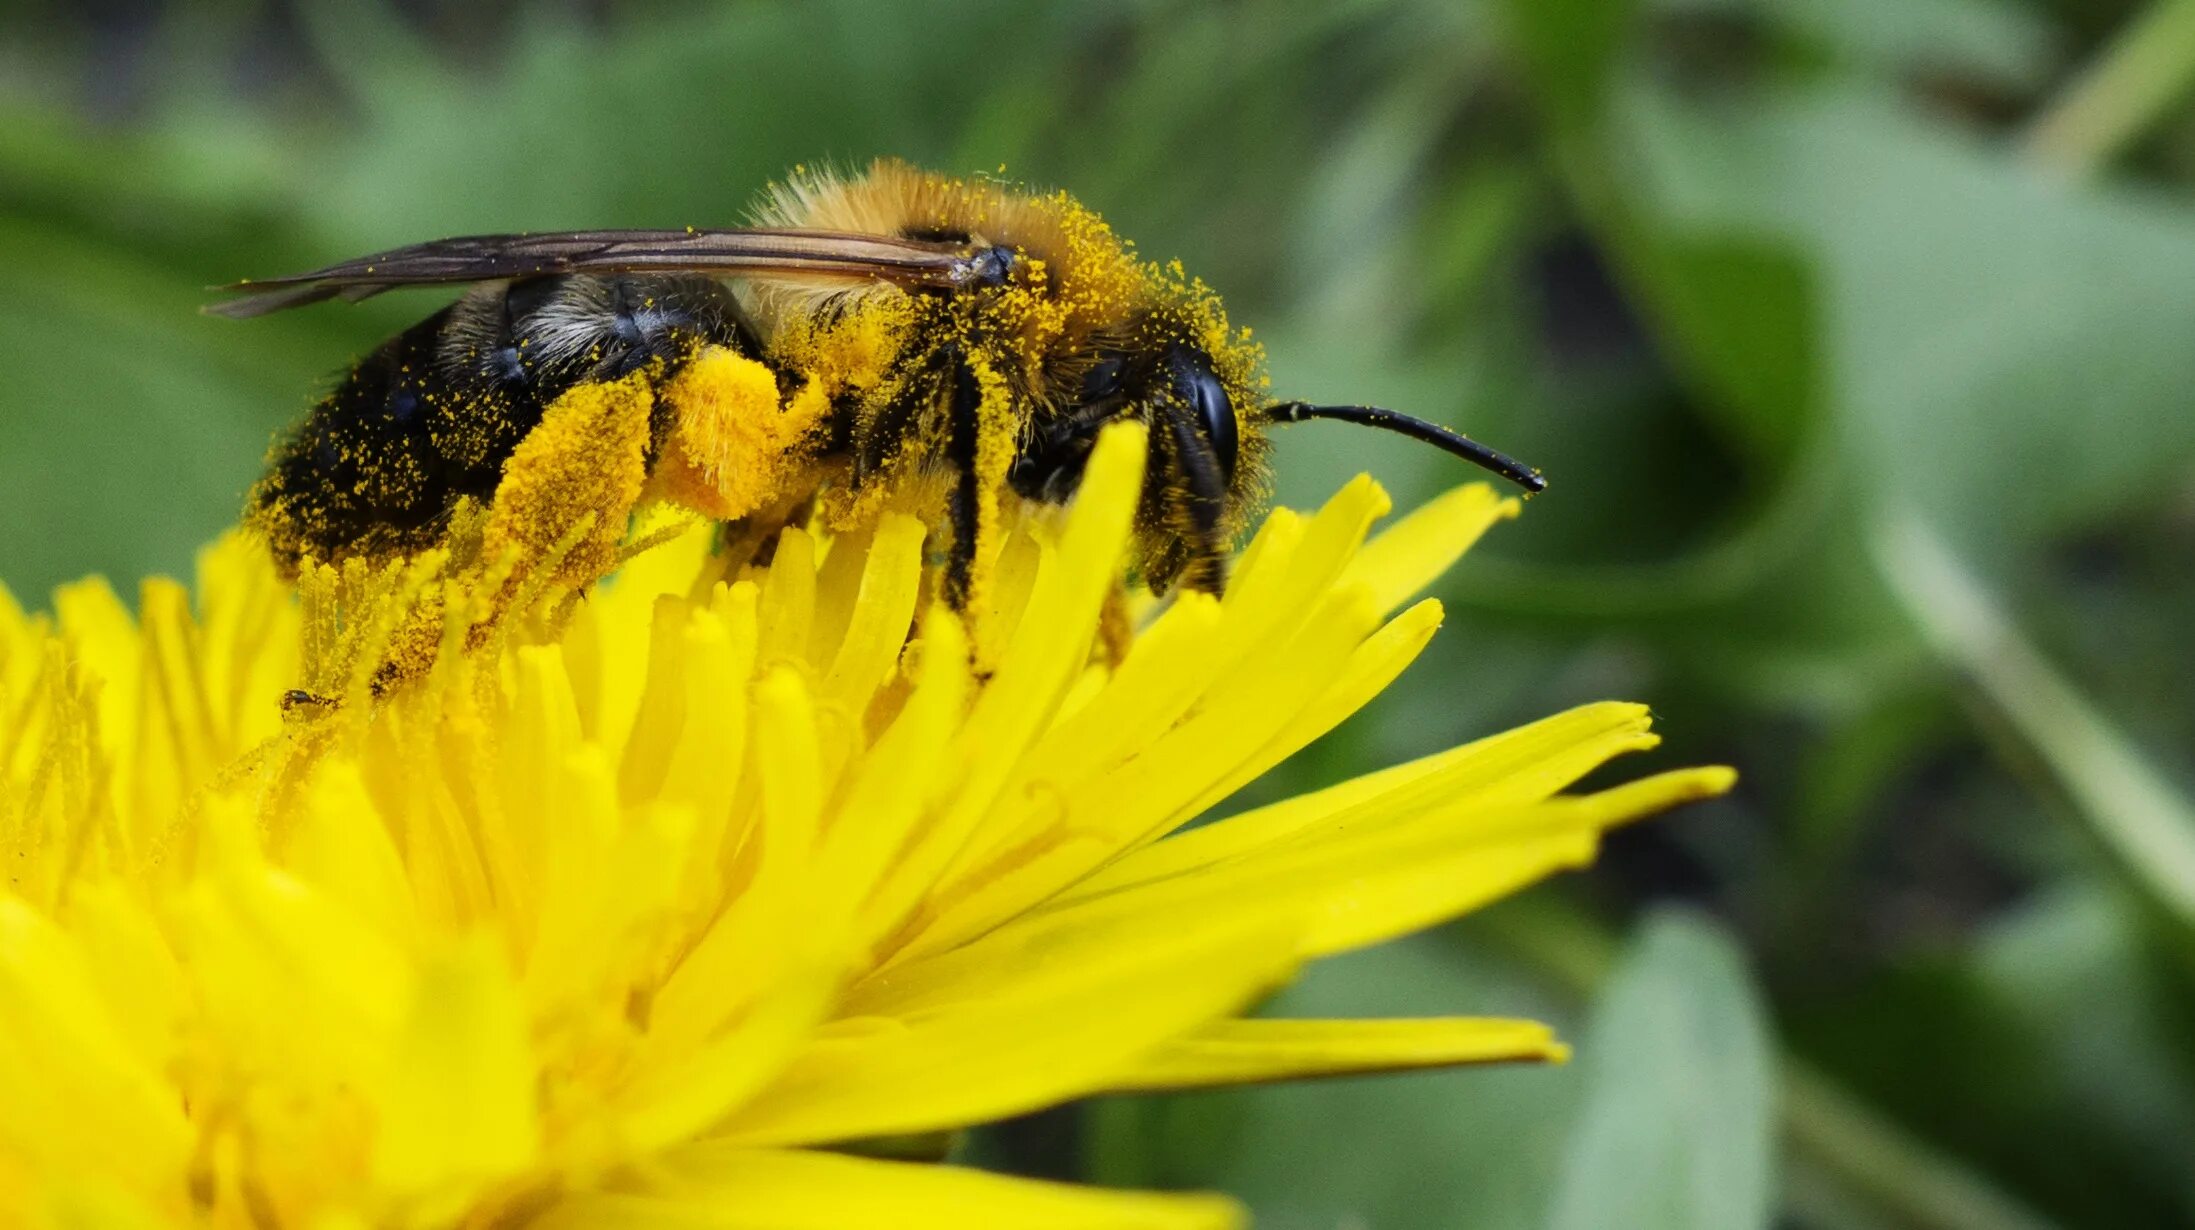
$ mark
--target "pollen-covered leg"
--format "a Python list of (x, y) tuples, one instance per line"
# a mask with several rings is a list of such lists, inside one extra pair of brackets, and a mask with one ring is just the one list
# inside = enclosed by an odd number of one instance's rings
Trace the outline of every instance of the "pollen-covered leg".
[(456, 501), (436, 549), (414, 558), (358, 559), (306, 568), (299, 579), (309, 605), (336, 612), (376, 607), (384, 621), (323, 632), (340, 650), (323, 658), (338, 665), (282, 697), (283, 711), (301, 715), (334, 708), (339, 701), (386, 694), (403, 682), (424, 675), (447, 649), (485, 645), (523, 595), (574, 594), (615, 567), (632, 509), (643, 492), (655, 399), (649, 373), (638, 372), (618, 380), (579, 384), (549, 403), (538, 426), (513, 449), (487, 506), (467, 496)]
[(653, 494), (715, 519), (735, 522), (775, 503), (806, 479), (814, 438), (830, 407), (822, 389), (812, 382), (788, 398), (780, 399), (776, 373), (768, 366), (723, 347), (711, 346), (702, 348), (659, 392), (669, 412), (670, 426), (656, 464)]
[(956, 478), (947, 504), (953, 537), (946, 576), (946, 596), (956, 611), (980, 610), (988, 597), (988, 561), (995, 560), (1000, 520), (1000, 498), (1016, 447), (1016, 426), (1005, 381), (990, 364), (977, 355), (963, 354), (955, 365), (950, 411), (948, 453)]
[(1125, 582), (1116, 582), (1109, 590), (1100, 613), (1098, 644), (1103, 654), (1106, 665), (1117, 670), (1124, 661), (1133, 645), (1135, 630), (1129, 593)]
[(514, 450), (494, 495), (483, 537), (483, 558), (492, 561), (510, 559), (521, 577), (561, 552), (552, 581), (576, 587), (590, 583), (614, 566), (631, 511), (645, 489), (654, 395), (647, 373), (637, 372), (614, 381), (581, 384), (562, 394), (548, 406), (538, 427)]

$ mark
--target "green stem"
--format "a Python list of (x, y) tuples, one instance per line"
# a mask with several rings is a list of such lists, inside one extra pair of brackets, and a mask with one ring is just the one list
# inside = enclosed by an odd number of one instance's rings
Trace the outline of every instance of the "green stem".
[(1905, 1226), (1935, 1230), (2052, 1230), (2045, 1221), (1861, 1103), (1813, 1068), (1787, 1056), (1781, 1070), (1784, 1132), (1791, 1151)]
[(2027, 155), (2034, 161), (2076, 178), (2093, 175), (2148, 129), (2195, 84), (2195, 0), (2160, 0), (2120, 31), (2085, 69), (2031, 122), (2023, 140)]
[(1942, 660), (1970, 681), (1980, 699), (2024, 742), (2072, 805), (2071, 816), (2108, 859), (2122, 881), (2177, 927), (2182, 950), (2195, 953), (2195, 805), (2138, 753), (2132, 740), (2025, 640), (1990, 595), (1935, 532), (1915, 514), (1887, 513), (1871, 537), (1870, 547), (1883, 576)]
[[(1833, 1080), (1786, 1052), (1779, 1061), (1781, 1123), (1792, 1163), (1835, 1188), (1840, 1200), (1819, 1203), (1816, 1210), (1850, 1206), (1875, 1217), (1853, 1225), (1874, 1226), (1883, 1219), (1900, 1230), (2055, 1230), (2054, 1226), (1983, 1179), (1840, 1088)], [(1540, 891), (1476, 916), (1471, 931), (1527, 960), (1534, 970), (1552, 974), (1561, 984), (1558, 989), (1582, 999), (1590, 995), (1615, 965), (1618, 945), (1614, 936), (1580, 910), (1551, 893)]]

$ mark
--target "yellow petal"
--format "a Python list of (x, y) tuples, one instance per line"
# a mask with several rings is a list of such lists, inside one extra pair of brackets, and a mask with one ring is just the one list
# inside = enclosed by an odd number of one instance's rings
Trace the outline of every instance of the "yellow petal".
[(569, 672), (582, 729), (605, 747), (624, 748), (631, 725), (637, 719), (639, 698), (647, 679), (650, 645), (646, 632), (657, 598), (666, 595), (687, 596), (701, 575), (706, 575), (709, 550), (716, 537), (713, 527), (697, 527), (630, 560), (583, 603), (567, 629), (560, 651)]
[(763, 669), (804, 661), (816, 602), (816, 545), (813, 537), (797, 527), (788, 527), (781, 532), (762, 588), (759, 627), (761, 642), (758, 657)]
[(694, 830), (691, 813), (682, 808), (652, 805), (627, 819), (621, 816), (602, 756), (586, 748), (556, 768), (542, 829), (546, 835), (539, 925), (528, 951), (525, 969), (528, 999), (539, 1005), (600, 1003), (601, 997), (646, 966), (655, 955), (650, 946), (682, 888)]
[(400, 1192), (417, 1192), (454, 1181), (491, 1178), (517, 1171), (531, 1160), (537, 1147), (536, 1072), (523, 1005), (507, 968), (489, 944), (477, 938), (424, 966), (383, 1080), (370, 1088), (378, 1114), (374, 1160), (377, 1179)]
[(1489, 1018), (1439, 1018), (1398, 1020), (1236, 1020), (1216, 1022), (1192, 1034), (1168, 1041), (1139, 1061), (1114, 1087), (1120, 1090), (1149, 1091), (1194, 1088), (1497, 1062), (1560, 1062), (1568, 1058), (1568, 1048), (1556, 1041), (1550, 1028), (1534, 1021)]
[[(761, 679), (755, 695), (757, 755), (762, 811), (760, 836), (765, 848), (762, 874), (779, 875), (804, 871), (817, 839), (825, 789), (813, 700), (801, 675), (790, 667), (780, 666), (768, 671)], [(762, 891), (759, 884), (749, 892)]]
[(1384, 490), (1367, 475), (1359, 474), (1334, 495), (1295, 533), (1279, 535), (1266, 549), (1245, 552), (1223, 602), (1231, 618), (1231, 633), (1249, 644), (1270, 635), (1272, 627), (1299, 620), (1322, 593), (1332, 588), (1362, 544), (1371, 524), (1388, 511), (1392, 504)]
[(1284, 507), (1276, 507), (1270, 510), (1232, 567), (1223, 604), (1228, 607), (1251, 608), (1269, 604), (1285, 582), (1295, 553), (1302, 543), (1306, 530), (1306, 519), (1298, 511)]
[(1002, 659), (1004, 649), (1025, 617), (1038, 578), (1039, 568), (1050, 558), (1043, 547), (1057, 544), (1047, 537), (1040, 543), (1041, 527), (1026, 525), (1007, 537), (993, 564), (988, 596), (971, 631), (976, 634), (971, 649), (975, 660), (987, 672)]
[(1552, 827), (1544, 814), (1514, 816), (1497, 838), (1474, 840), (1417, 826), (1398, 827), (1308, 847), (1289, 847), (1212, 867), (1201, 874), (1147, 884), (1023, 915), (960, 948), (892, 966), (851, 990), (844, 1011), (897, 1016), (940, 1010), (997, 982), (1012, 984), (1047, 976), (1059, 966), (1103, 959), (1107, 949), (1138, 944), (1189, 942), (1215, 928), (1257, 925), (1297, 929), (1299, 952), (1308, 955), (1335, 950), (1333, 935), (1353, 925), (1359, 933), (1389, 919), (1410, 918), (1423, 925), (1429, 908), (1445, 918), (1498, 898), (1551, 872), (1580, 864), (1592, 851), (1592, 835), (1574, 825)]
[(1386, 824), (1341, 825), (1313, 840), (1281, 843), (1177, 877), (1155, 880), (1043, 908), (1016, 918), (963, 947), (895, 965), (853, 991), (847, 1011), (903, 1014), (941, 1005), (994, 981), (1033, 978), (1063, 961), (1095, 959), (1088, 945), (1157, 942), (1155, 937), (1192, 936), (1217, 925), (1301, 927), (1302, 956), (1318, 956), (1387, 939), (1469, 911), (1553, 873), (1588, 861), (1601, 828), (1727, 789), (1733, 777), (1726, 768), (1677, 771), (1587, 797), (1555, 799), (1486, 816), (1437, 804)]
[(921, 547), (925, 531), (921, 522), (911, 517), (893, 514), (878, 526), (868, 553), (850, 623), (825, 673), (821, 690), (823, 697), (856, 717), (866, 712), (871, 697), (897, 660), (905, 641), (916, 607), (921, 578)]
[(824, 787), (813, 705), (800, 673), (786, 665), (769, 670), (755, 688), (755, 735), (760, 817), (743, 837), (742, 860), (750, 864), (744, 888), (728, 901), (658, 996), (660, 1041), (685, 1045), (704, 1037), (755, 995), (766, 993), (789, 963), (804, 964), (813, 959), (816, 945), (835, 945), (845, 928), (843, 919), (818, 919), (812, 927), (799, 922), (811, 898)]
[(906, 897), (880, 898), (876, 893), (914, 830), (917, 820), (951, 790), (950, 759), (944, 754), (964, 711), (965, 699), (972, 687), (965, 634), (959, 621), (941, 606), (926, 620), (919, 679), (908, 702), (866, 755), (820, 853), (816, 884), (825, 896), (814, 905), (824, 912), (836, 906), (846, 917), (859, 919), (849, 940), (861, 954), (898, 927), (911, 903)]
[(1155, 733), (1170, 729), (1209, 686), (1223, 620), (1219, 602), (1210, 595), (1191, 591), (1179, 594), (1168, 610), (1137, 638), (1129, 656), (1096, 695), (1048, 732), (1029, 752), (1016, 785), (1045, 781), (1058, 789), (1108, 772), (1146, 745)]
[(204, 631), (202, 671), (211, 703), (233, 751), (252, 748), (280, 728), (280, 709), (275, 699), (295, 680), (298, 632), (290, 587), (278, 580), (264, 546), (240, 533), (222, 537), (198, 552), (195, 590)]
[[(1181, 809), (1182, 818), (1197, 814), (1220, 802), (1340, 724), (1380, 692), (1418, 656), (1439, 626), (1443, 614), (1439, 602), (1428, 599), (1403, 612), (1356, 645), (1345, 659), (1324, 676), (1327, 685), (1288, 716), (1288, 720), (1266, 738), (1265, 742), (1210, 784)], [(1377, 603), (1362, 586), (1343, 591), (1358, 597), (1368, 615), (1377, 610)], [(1146, 835), (1152, 840), (1174, 830), (1175, 824)]]
[(682, 898), (698, 908), (709, 908), (721, 897), (726, 846), (742, 836), (734, 823), (735, 802), (746, 765), (749, 735), (749, 685), (756, 648), (755, 587), (720, 589), (710, 607), (693, 609), (688, 617), (680, 644), (685, 716), (666, 772), (662, 798), (691, 812), (696, 826)]
[[(727, 902), (664, 982), (654, 1001), (647, 1064), (660, 1069), (692, 1048), (700, 1046), (756, 998), (776, 993), (779, 980), (798, 970), (804, 986), (814, 968), (834, 961), (850, 925), (844, 916), (814, 915), (817, 847), (823, 794), (814, 710), (800, 673), (783, 664), (769, 671), (755, 689), (755, 732), (761, 818), (743, 838), (754, 861), (742, 891)], [(807, 1011), (805, 996), (796, 1000), (797, 1013)]]
[(724, 1137), (752, 1145), (831, 1141), (954, 1126), (1018, 1113), (1100, 1088), (1138, 1056), (1168, 1038), (1235, 1011), (1276, 984), (1291, 967), (1297, 938), (1285, 931), (1227, 925), (1154, 936), (1129, 925), (1101, 938), (1085, 932), (1072, 938), (1078, 953), (1011, 980), (986, 980), (983, 993), (954, 996), (933, 1012), (900, 1019), (848, 1022), (819, 1036), (769, 1089), (725, 1125)]
[(407, 941), (417, 933), (418, 918), (402, 857), (374, 809), (355, 765), (339, 763), (326, 766), (315, 778), (301, 803), (299, 817), (284, 849), (291, 869), (321, 892), (377, 926), (392, 940)]
[[(128, 608), (104, 579), (94, 578), (59, 586), (54, 592), (54, 610), (59, 633), (68, 641), (78, 658), (98, 676), (115, 681), (135, 680), (140, 631)], [(127, 712), (126, 708), (117, 708), (115, 713)]]
[(188, 980), (151, 910), (117, 881), (99, 880), (74, 886), (66, 921), (83, 955), (83, 967), (106, 1001), (108, 1018), (149, 1068), (160, 1069), (172, 1061), (176, 1024), (186, 1009)]
[(161, 1213), (157, 1203), (95, 1181), (69, 1183), (49, 1174), (40, 1177), (48, 1180), (44, 1203), (36, 1215), (16, 1219), (10, 1200), (22, 1198), (0, 1182), (0, 1219), (10, 1226), (20, 1225), (45, 1230), (172, 1230), (175, 1222)]
[(274, 1066), (291, 1065), (300, 1083), (339, 1082), (371, 1061), (401, 1016), (413, 972), (406, 953), (384, 932), (337, 901), (265, 863), (255, 843), (256, 818), (220, 800), (208, 810), (203, 858), (218, 870), (199, 879), (179, 903), (179, 957), (194, 974), (199, 1010), (224, 1043)]
[(1475, 483), (1451, 491), (1418, 508), (1373, 538), (1356, 554), (1344, 574), (1344, 582), (1367, 584), (1383, 611), (1395, 608), (1441, 575), (1495, 523), (1517, 516), (1522, 504), (1514, 498), (1502, 498), (1489, 484)]
[(34, 1160), (40, 1169), (112, 1174), (116, 1181), (143, 1192), (179, 1182), (188, 1154), (191, 1128), (162, 1075), (115, 1025), (68, 936), (46, 918), (11, 897), (0, 895), (0, 1090), (0, 1156)]
[(809, 945), (789, 948), (780, 964), (800, 963), (787, 972), (773, 972), (769, 985), (736, 1002), (753, 1004), (734, 1025), (696, 1041), (692, 1024), (675, 1032), (656, 1030), (635, 1060), (627, 1086), (618, 1093), (612, 1113), (620, 1146), (645, 1153), (684, 1141), (726, 1117), (782, 1068), (828, 1014), (841, 977), (837, 962), (816, 960)]
[[(1548, 834), (1493, 848), (1481, 857), (1451, 852), (1443, 858), (1441, 840), (1433, 838), (1421, 857), (1406, 856), (1383, 874), (1375, 873), (1359, 891), (1331, 895), (1305, 935), (1305, 958), (1329, 955), (1392, 939), (1466, 913), (1516, 891), (1554, 872), (1580, 866), (1592, 860), (1600, 830), (1728, 791), (1736, 775), (1724, 767), (1672, 771), (1589, 796), (1555, 799), (1515, 813), (1519, 828)], [(1343, 836), (1336, 845), (1352, 844)]]
[(978, 697), (967, 727), (979, 781), (968, 790), (970, 804), (985, 803), (1037, 730), (1042, 715), (1049, 712), (1087, 660), (1103, 598), (1116, 582), (1140, 485), (1145, 434), (1139, 426), (1126, 424), (1107, 429), (1090, 457), (1082, 484), (1057, 543), (1040, 544), (1040, 562), (1027, 602), (988, 688)]
[(1492, 813), (1510, 805), (1541, 800), (1618, 754), (1654, 747), (1648, 710), (1640, 705), (1608, 702), (1583, 706), (1532, 724), (1174, 835), (1125, 857), (1063, 895), (1062, 902), (1180, 874), (1279, 843), (1319, 825), (1370, 823), (1433, 799), (1477, 803)]
[[(1195, 795), (1213, 776), (1226, 774), (1270, 740), (1274, 732), (1324, 689), (1371, 627), (1377, 615), (1360, 589), (1332, 595), (1293, 637), (1277, 637), (1244, 660), (1244, 684), (1218, 692), (1210, 704), (1162, 736), (1119, 771), (1082, 786), (1048, 791), (1067, 815), (1050, 817), (1054, 838), (1035, 851), (1004, 843), (990, 864), (965, 857), (961, 882), (935, 890), (936, 916), (907, 945), (900, 960), (941, 952), (1055, 895), (1124, 850), (1169, 831), (1183, 820)], [(1038, 816), (1046, 795), (1031, 799)]]
[(625, 743), (618, 774), (619, 798), (628, 805), (658, 797), (685, 718), (684, 654), (679, 651), (690, 608), (678, 598), (664, 596), (656, 600), (649, 627), (648, 664), (638, 714)]
[[(140, 586), (144, 696), (134, 773), (141, 823), (163, 826), (175, 803), (220, 766), (236, 749), (228, 748), (215, 720), (190, 644), (199, 634), (190, 616), (188, 592), (177, 582), (155, 577)], [(116, 829), (129, 849), (158, 836), (157, 830), (138, 832), (125, 823)]]
[(902, 914), (967, 850), (1005, 786), (1015, 774), (1019, 759), (1087, 662), (1101, 604), (1117, 580), (1140, 487), (1145, 433), (1139, 425), (1128, 423), (1107, 428), (1090, 456), (1081, 486), (1057, 545), (1040, 544), (1043, 558), (1029, 601), (992, 678), (977, 698), (949, 757), (958, 765), (962, 784), (953, 801), (905, 852), (879, 895), (887, 913)]
[(1118, 1192), (995, 1175), (960, 1167), (887, 1161), (818, 1152), (751, 1149), (704, 1145), (682, 1151), (637, 1192), (570, 1194), (532, 1224), (544, 1230), (969, 1230), (986, 1227), (1056, 1230), (1227, 1230), (1244, 1224), (1241, 1208), (1222, 1196)]

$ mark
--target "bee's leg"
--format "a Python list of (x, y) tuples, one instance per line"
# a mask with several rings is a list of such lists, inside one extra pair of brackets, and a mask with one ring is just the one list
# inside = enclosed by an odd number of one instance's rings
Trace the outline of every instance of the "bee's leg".
[(616, 566), (619, 544), (647, 480), (646, 457), (656, 396), (645, 372), (637, 372), (613, 381), (585, 382), (566, 391), (548, 406), (540, 425), (514, 450), (493, 498), (484, 530), (482, 558), (509, 561), (516, 568), (497, 601), (514, 595), (529, 574), (543, 567), (553, 570), (543, 579), (570, 588), (585, 587)]
[(650, 439), (661, 443), (650, 456), (648, 494), (722, 522), (765, 515), (790, 492), (808, 485), (818, 445), (818, 429), (827, 426), (830, 404), (824, 390), (810, 382), (781, 398), (777, 369), (722, 345), (703, 346), (659, 388)]
[(1014, 453), (1016, 433), (1005, 383), (979, 352), (952, 347), (947, 356), (951, 376), (946, 457), (955, 479), (947, 504), (953, 537), (946, 573), (946, 597), (956, 611), (980, 610), (987, 598), (988, 580), (985, 562), (995, 557), (1000, 519), (1000, 501)]
[(1133, 644), (1134, 632), (1126, 581), (1116, 581), (1109, 589), (1100, 613), (1099, 634), (1099, 645), (1107, 666), (1117, 670), (1125, 660)]
[(946, 594), (949, 605), (956, 611), (965, 611), (973, 594), (982, 502), (977, 461), (981, 431), (980, 410), (981, 393), (974, 372), (964, 360), (953, 362), (946, 458), (955, 477), (947, 508), (952, 534), (946, 572)]
[(851, 456), (853, 486), (858, 490), (883, 475), (917, 430), (917, 421), (933, 401), (938, 381), (948, 368), (959, 365), (959, 347), (948, 347), (925, 354), (902, 355), (882, 383), (889, 393), (866, 420), (848, 429), (848, 439), (834, 446)]
[(1180, 486), (1167, 492), (1168, 509), (1187, 550), (1179, 582), (1216, 595), (1224, 591), (1226, 576), (1225, 544), (1220, 533), (1228, 487), (1212, 444), (1198, 426), (1191, 411), (1175, 402), (1162, 403), (1158, 410), (1173, 444), (1180, 473)]

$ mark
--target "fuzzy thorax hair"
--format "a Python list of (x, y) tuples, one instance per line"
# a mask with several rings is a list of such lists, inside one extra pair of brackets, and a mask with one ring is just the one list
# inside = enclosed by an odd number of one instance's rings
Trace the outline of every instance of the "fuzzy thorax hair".
[[(982, 351), (1013, 397), (1022, 398), (1035, 417), (1053, 413), (1081, 387), (1085, 375), (1106, 351), (1157, 351), (1174, 342), (1189, 342), (1208, 355), (1233, 404), (1241, 450), (1228, 498), (1230, 534), (1264, 500), (1267, 480), (1264, 406), (1271, 400), (1261, 350), (1246, 329), (1234, 330), (1217, 295), (1175, 262), (1149, 262), (1097, 215), (1065, 191), (1038, 193), (997, 179), (946, 175), (883, 159), (859, 174), (803, 168), (771, 188), (755, 211), (755, 224), (1003, 246), (1017, 252), (1016, 273), (1008, 285), (971, 296), (967, 310), (947, 326), (968, 349)], [(785, 356), (807, 370), (863, 367), (846, 348), (883, 352), (879, 333), (904, 335), (910, 292), (880, 281), (849, 290), (840, 283), (757, 281), (754, 302), (766, 333), (805, 353)], [(837, 321), (843, 327), (815, 330), (818, 321)]]

